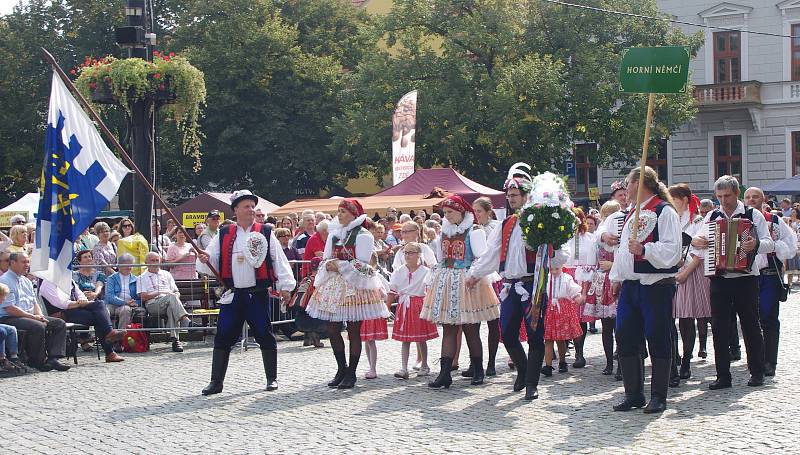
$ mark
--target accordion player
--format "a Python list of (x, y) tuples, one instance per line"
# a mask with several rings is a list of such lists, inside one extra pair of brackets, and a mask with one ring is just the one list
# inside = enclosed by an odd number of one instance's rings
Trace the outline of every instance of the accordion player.
[(709, 243), (705, 252), (704, 271), (705, 276), (719, 275), (729, 272), (749, 274), (756, 257), (757, 248), (745, 253), (742, 247), (742, 242), (751, 239), (758, 238), (753, 222), (745, 218), (732, 218), (730, 219), (718, 219), (706, 222), (704, 228), (706, 238)]

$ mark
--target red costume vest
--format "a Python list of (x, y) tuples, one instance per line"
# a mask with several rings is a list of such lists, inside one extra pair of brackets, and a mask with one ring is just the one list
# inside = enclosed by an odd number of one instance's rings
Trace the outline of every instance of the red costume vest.
[[(504, 220), (502, 224), (501, 250), (500, 255), (500, 264), (499, 269), (501, 273), (505, 271), (510, 239), (512, 233), (518, 221), (518, 215), (514, 214)], [(533, 274), (535, 269), (536, 252), (525, 248), (525, 253), (527, 272)]]
[[(225, 285), (233, 290), (234, 287), (232, 270), (233, 256), (233, 248), (237, 234), (237, 224), (222, 227), (219, 234), (220, 244), (220, 274)], [(256, 275), (256, 287), (265, 290), (273, 284), (274, 280), (274, 271), (272, 267), (270, 254), (268, 253), (265, 260), (259, 268), (255, 269)], [(267, 247), (269, 252), (271, 233), (271, 228), (259, 223), (254, 223), (252, 230), (260, 232), (267, 240)]]

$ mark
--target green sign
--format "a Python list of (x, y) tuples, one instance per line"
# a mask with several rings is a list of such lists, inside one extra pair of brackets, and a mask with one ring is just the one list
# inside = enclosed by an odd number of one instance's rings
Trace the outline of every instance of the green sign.
[(690, 56), (687, 48), (680, 46), (667, 46), (663, 47), (650, 47), (630, 48), (623, 51), (620, 67), (620, 92), (635, 93), (682, 93), (686, 91)]

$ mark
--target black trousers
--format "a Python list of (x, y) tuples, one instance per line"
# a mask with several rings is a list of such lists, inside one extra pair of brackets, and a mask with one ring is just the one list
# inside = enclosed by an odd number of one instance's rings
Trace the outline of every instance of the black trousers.
[(744, 276), (735, 278), (712, 278), (711, 283), (711, 297), (713, 338), (715, 353), (715, 363), (718, 380), (730, 381), (731, 377), (730, 368), (730, 354), (729, 345), (731, 333), (731, 318), (734, 313), (739, 316), (751, 375), (759, 376), (764, 374), (764, 343), (759, 320), (759, 282), (757, 276)]
[(27, 318), (15, 317), (5, 317), (0, 319), (0, 323), (11, 325), (26, 332), (25, 341), (25, 350), (28, 355), (28, 363), (32, 366), (36, 367), (44, 363), (47, 358), (59, 358), (64, 357), (66, 345), (66, 326), (64, 321), (58, 318), (46, 317), (47, 321), (46, 323)]

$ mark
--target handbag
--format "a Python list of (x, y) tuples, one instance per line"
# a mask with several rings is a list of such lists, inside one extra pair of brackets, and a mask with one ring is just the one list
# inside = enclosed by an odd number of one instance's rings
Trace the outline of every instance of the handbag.
[(783, 275), (780, 270), (777, 266), (777, 261), (772, 261), (772, 265), (776, 272), (776, 274), (780, 283), (780, 288), (778, 292), (778, 302), (786, 302), (790, 291), (790, 285), (786, 284), (783, 279)]

